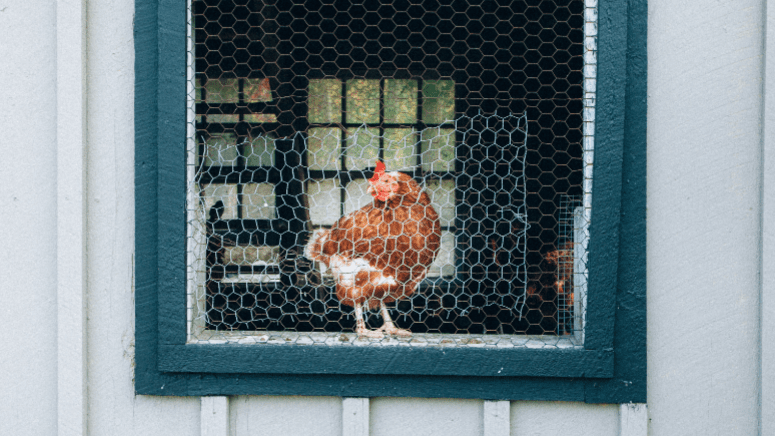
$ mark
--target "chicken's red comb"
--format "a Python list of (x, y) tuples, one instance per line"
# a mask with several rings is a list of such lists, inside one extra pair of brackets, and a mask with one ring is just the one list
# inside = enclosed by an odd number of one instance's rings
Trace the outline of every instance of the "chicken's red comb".
[(373, 177), (368, 181), (373, 182), (377, 182), (382, 174), (384, 173), (386, 168), (384, 164), (381, 161), (377, 160), (376, 162), (376, 166)]

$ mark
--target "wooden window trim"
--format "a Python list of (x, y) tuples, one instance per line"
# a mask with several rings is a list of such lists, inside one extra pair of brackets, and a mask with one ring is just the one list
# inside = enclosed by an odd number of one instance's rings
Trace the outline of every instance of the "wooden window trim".
[(585, 350), (488, 349), (385, 347), (329, 347), (186, 344), (185, 246), (186, 30), (186, 2), (136, 1), (135, 32), (136, 259), (135, 263), (136, 357), (135, 389), (138, 394), (163, 395), (237, 395), (241, 394), (369, 396), (397, 396), (556, 400), (598, 402), (646, 402), (645, 216), (646, 130), (646, 0), (599, 0), (598, 64), (593, 211), (589, 259), (589, 290)]

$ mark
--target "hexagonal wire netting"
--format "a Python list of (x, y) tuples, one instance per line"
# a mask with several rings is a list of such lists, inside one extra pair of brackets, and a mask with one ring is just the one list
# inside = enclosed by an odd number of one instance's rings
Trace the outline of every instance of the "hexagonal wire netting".
[(234, 341), (242, 343), (317, 343), (333, 345), (406, 344), (455, 344), (459, 346), (581, 346), (583, 339), (587, 241), (591, 201), (596, 51), (596, 0), (537, 1), (305, 2), (242, 0), (193, 0), (190, 10), (189, 67), (188, 311), (190, 341)]

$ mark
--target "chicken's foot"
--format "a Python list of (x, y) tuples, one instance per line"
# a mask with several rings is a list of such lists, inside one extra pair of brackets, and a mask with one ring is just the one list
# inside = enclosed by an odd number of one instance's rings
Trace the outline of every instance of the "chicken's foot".
[(411, 331), (404, 329), (397, 328), (392, 321), (386, 306), (384, 302), (380, 302), (381, 307), (381, 311), (384, 321), (383, 326), (377, 330), (382, 331), (389, 335), (400, 336), (407, 337), (413, 335)]
[(355, 305), (356, 327), (355, 331), (358, 337), (366, 337), (376, 339), (382, 339), (384, 335), (380, 329), (376, 330), (371, 330), (367, 328), (364, 320), (363, 313), (363, 309), (364, 305), (357, 304)]

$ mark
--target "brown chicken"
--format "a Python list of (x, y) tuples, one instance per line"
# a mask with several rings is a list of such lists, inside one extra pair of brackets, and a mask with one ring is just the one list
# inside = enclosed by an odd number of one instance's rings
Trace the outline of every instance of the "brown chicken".
[[(305, 254), (307, 258), (322, 262), (331, 270), (336, 282), (336, 294), (341, 303), (355, 308), (356, 332), (359, 336), (382, 338), (385, 334), (410, 337), (411, 331), (395, 327), (385, 304), (412, 296), (439, 251), (441, 235), (439, 217), (431, 204), (430, 198), (410, 176), (397, 172), (386, 172), (384, 163), (378, 161), (373, 178), (369, 179), (369, 192), (373, 197), (372, 203), (341, 218), (329, 229), (322, 229), (315, 232), (306, 247)], [(367, 329), (362, 311), (380, 307), (384, 322), (382, 327), (376, 330)]]
[(556, 276), (555, 285), (557, 289), (558, 296), (564, 299), (565, 304), (573, 305), (573, 297), (572, 280), (574, 261), (574, 251), (573, 242), (565, 242), (559, 249), (548, 252), (545, 256), (547, 263), (554, 268)]

